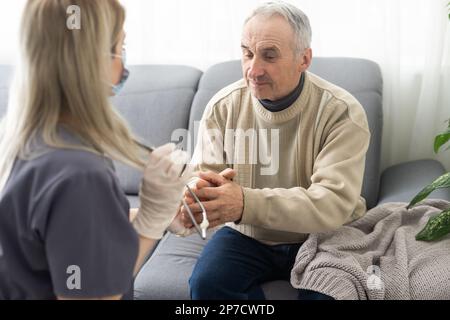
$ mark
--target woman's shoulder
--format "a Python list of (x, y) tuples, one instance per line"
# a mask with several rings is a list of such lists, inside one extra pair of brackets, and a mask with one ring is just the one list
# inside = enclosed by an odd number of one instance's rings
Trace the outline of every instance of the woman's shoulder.
[(25, 165), (32, 170), (47, 171), (54, 174), (63, 172), (65, 176), (71, 176), (89, 173), (90, 174), (111, 174), (114, 170), (114, 166), (110, 158), (95, 153), (90, 151), (79, 149), (57, 148), (53, 148), (34, 158), (23, 160)]
[[(44, 194), (51, 198), (53, 194), (59, 194), (65, 190), (82, 187), (87, 189), (96, 188), (106, 188), (114, 191), (115, 194), (119, 194), (121, 190), (119, 181), (115, 174), (114, 167), (111, 160), (105, 157), (87, 151), (55, 148), (31, 159), (17, 159), (5, 189), (5, 194), (15, 195), (19, 189), (37, 201)], [(77, 192), (84, 192), (82, 189)]]
[(68, 142), (66, 147), (52, 147), (40, 141), (33, 143), (29, 151), (18, 157), (14, 165), (9, 181), (9, 185), (13, 188), (21, 184), (28, 184), (31, 182), (36, 185), (49, 187), (79, 180), (84, 180), (88, 178), (93, 182), (100, 180), (118, 183), (113, 163), (111, 159), (105, 156), (83, 148), (83, 144), (75, 139), (68, 140), (65, 136), (65, 142)]
[(41, 139), (37, 139), (31, 145), (30, 150), (21, 161), (24, 166), (32, 170), (45, 171), (47, 170), (56, 174), (62, 172), (66, 175), (76, 175), (86, 173), (110, 173), (114, 170), (114, 166), (111, 160), (107, 157), (101, 154), (95, 152), (87, 147), (78, 136), (63, 128), (59, 128), (58, 135), (60, 140), (64, 142), (64, 147), (54, 147), (47, 144)]
[(95, 199), (99, 202), (107, 202), (117, 204), (125, 213), (128, 204), (124, 192), (114, 171), (114, 167), (110, 159), (88, 151), (73, 149), (51, 148), (33, 158), (18, 158), (15, 163), (13, 169), (0, 199), (0, 205), (9, 208), (20, 207), (22, 212), (29, 216), (28, 220), (33, 221), (34, 225), (44, 228), (46, 218), (55, 201), (62, 201), (68, 206), (75, 206), (79, 208), (87, 204), (80, 199)]
[(3, 192), (4, 197), (16, 198), (19, 193), (23, 199), (28, 199), (34, 202), (40, 202), (41, 198), (50, 199), (59, 196), (68, 190), (75, 190), (79, 193), (90, 193), (93, 189), (106, 194), (111, 194), (122, 199), (125, 195), (115, 171), (113, 162), (109, 157), (84, 149), (85, 145), (75, 136), (63, 136), (66, 147), (53, 147), (37, 139), (30, 145), (29, 150), (16, 159), (8, 181)]

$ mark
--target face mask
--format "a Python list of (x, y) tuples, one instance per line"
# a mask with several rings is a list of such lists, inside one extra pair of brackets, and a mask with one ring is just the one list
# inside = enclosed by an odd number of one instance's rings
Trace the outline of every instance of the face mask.
[[(125, 67), (126, 65), (126, 52), (124, 48), (122, 51), (122, 55), (120, 56), (122, 60), (123, 68), (121, 78), (118, 84), (112, 86), (112, 91), (114, 95), (118, 95), (118, 94), (122, 89), (125, 83), (129, 77), (130, 73), (130, 71)], [(114, 56), (119, 57), (118, 55), (114, 55)]]

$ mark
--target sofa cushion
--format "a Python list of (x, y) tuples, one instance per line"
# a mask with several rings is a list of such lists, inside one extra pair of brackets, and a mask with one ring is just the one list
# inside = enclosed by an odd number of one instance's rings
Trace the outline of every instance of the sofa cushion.
[[(362, 59), (344, 58), (314, 58), (310, 71), (350, 92), (363, 106), (367, 114), (370, 129), (372, 136), (366, 160), (366, 168), (362, 193), (369, 209), (374, 207), (378, 201), (381, 153), (382, 123), (383, 119), (382, 104), (382, 77), (380, 69), (374, 62)], [(208, 102), (217, 92), (226, 86), (242, 78), (242, 74), (240, 61), (231, 61), (214, 66), (207, 70), (203, 76), (193, 103), (189, 125), (191, 133), (195, 133), (194, 142), (195, 144), (196, 135), (194, 123), (200, 120)]]
[[(171, 234), (166, 234), (150, 258), (140, 271), (135, 280), (135, 299), (140, 300), (190, 300), (188, 281), (198, 258), (206, 242), (200, 238), (197, 233), (185, 238), (179, 238)], [(207, 239), (209, 240), (215, 232), (209, 230)]]
[(130, 204), (130, 208), (139, 208), (140, 206), (140, 201), (138, 195), (128, 195), (127, 198)]
[[(190, 109), (202, 72), (194, 68), (183, 66), (162, 66), (153, 65), (149, 66), (130, 66), (130, 77), (121, 93), (112, 99), (113, 104), (128, 122), (134, 133), (150, 146), (158, 146), (172, 141), (172, 134), (180, 129), (186, 131), (188, 127)], [(133, 195), (137, 194), (142, 175), (139, 171), (116, 162), (116, 171), (123, 188), (127, 194)], [(179, 141), (177, 136), (173, 142)]]
[[(202, 240), (196, 233), (186, 238), (179, 238), (171, 234), (167, 234), (162, 240), (148, 261), (143, 267), (137, 276), (135, 282), (135, 299), (140, 300), (189, 300), (190, 298), (188, 282), (196, 262), (203, 248), (217, 229), (208, 233), (207, 241)], [(297, 297), (297, 291), (292, 287), (288, 281), (274, 281), (266, 283), (262, 286), (267, 299), (272, 300), (295, 300)]]
[(242, 74), (240, 61), (230, 61), (215, 65), (208, 69), (203, 76), (199, 84), (198, 90), (195, 96), (190, 113), (189, 130), (191, 134), (194, 134), (191, 147), (195, 147), (195, 141), (198, 133), (194, 132), (195, 126), (195, 121), (200, 121), (207, 104), (216, 93), (227, 86), (242, 78)]

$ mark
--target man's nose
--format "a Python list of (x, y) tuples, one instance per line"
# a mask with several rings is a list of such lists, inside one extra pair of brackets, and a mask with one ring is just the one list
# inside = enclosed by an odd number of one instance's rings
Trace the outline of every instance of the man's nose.
[(263, 64), (259, 59), (255, 58), (250, 62), (250, 65), (248, 71), (248, 77), (255, 80), (264, 75), (265, 73)]

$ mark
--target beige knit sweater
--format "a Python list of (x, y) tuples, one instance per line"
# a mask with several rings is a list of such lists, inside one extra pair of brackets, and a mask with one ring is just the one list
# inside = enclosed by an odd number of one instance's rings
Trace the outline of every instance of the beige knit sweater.
[(333, 230), (364, 215), (366, 211), (365, 200), (360, 196), (365, 166), (365, 157), (370, 138), (366, 114), (356, 99), (344, 90), (311, 73), (307, 73), (303, 90), (297, 101), (286, 110), (275, 113), (269, 112), (252, 96), (243, 79), (220, 91), (207, 106), (200, 124), (197, 146), (193, 158), (199, 170), (220, 172), (230, 166), (239, 172), (236, 180), (244, 189), (244, 209), (242, 222), (229, 225), (246, 235), (268, 244), (291, 243), (303, 242), (309, 233)]
[(450, 235), (437, 242), (424, 242), (416, 241), (415, 236), (426, 224), (430, 218), (450, 207), (450, 203), (442, 200), (428, 200), (410, 210), (406, 210), (407, 203), (388, 203), (372, 209), (362, 218), (333, 232), (318, 234), (311, 234), (299, 251), (291, 276), (291, 283), (295, 288), (313, 290), (333, 297), (339, 300), (417, 300), (440, 299), (450, 300)]

